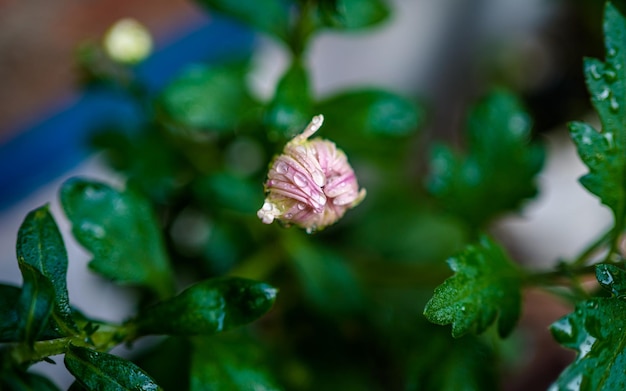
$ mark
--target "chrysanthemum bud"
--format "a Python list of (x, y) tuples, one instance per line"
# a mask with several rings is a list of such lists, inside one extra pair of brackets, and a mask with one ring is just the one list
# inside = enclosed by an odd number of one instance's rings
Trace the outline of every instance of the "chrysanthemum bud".
[(323, 124), (323, 116), (319, 115), (314, 117), (303, 133), (295, 137), (285, 145), (283, 152), (274, 159), (270, 167), (265, 187), (267, 196), (262, 208), (256, 213), (263, 223), (270, 224), (276, 219), (288, 225), (293, 224), (303, 228), (310, 233), (335, 223), (349, 209), (359, 204), (366, 195), (366, 191), (359, 188), (355, 174), (344, 152), (338, 149), (333, 142), (318, 138), (308, 140)]
[(127, 18), (118, 21), (106, 32), (103, 43), (106, 53), (115, 61), (126, 64), (134, 64), (142, 61), (151, 53), (152, 47), (152, 38), (148, 29), (135, 20)]

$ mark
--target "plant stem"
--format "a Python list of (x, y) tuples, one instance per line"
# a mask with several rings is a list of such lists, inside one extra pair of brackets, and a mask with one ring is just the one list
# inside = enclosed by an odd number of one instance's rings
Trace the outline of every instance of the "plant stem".
[(614, 227), (608, 230), (595, 241), (591, 243), (588, 247), (581, 252), (580, 255), (571, 262), (570, 263), (570, 268), (576, 269), (584, 266), (591, 256), (609, 241), (612, 237), (614, 233)]

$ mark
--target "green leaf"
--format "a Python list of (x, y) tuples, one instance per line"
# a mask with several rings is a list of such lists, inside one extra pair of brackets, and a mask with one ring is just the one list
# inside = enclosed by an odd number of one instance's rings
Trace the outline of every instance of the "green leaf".
[(18, 339), (31, 345), (44, 330), (55, 303), (55, 297), (54, 288), (50, 280), (45, 276), (36, 268), (29, 264), (24, 262), (19, 264), (23, 279), (23, 284), (18, 304), (18, 323), (17, 327)]
[(321, 0), (319, 5), (320, 15), (323, 23), (327, 26), (332, 28), (352, 30), (370, 27), (380, 23), (388, 18), (390, 11), (386, 3), (380, 0)]
[(325, 115), (325, 128), (330, 135), (345, 133), (351, 137), (360, 137), (373, 138), (381, 136), (395, 137), (410, 135), (416, 130), (423, 120), (422, 115), (417, 106), (413, 101), (391, 92), (379, 89), (364, 89), (366, 90), (350, 91), (339, 94), (320, 102), (314, 111)]
[(98, 390), (140, 390), (144, 391), (161, 390), (162, 388), (157, 385), (147, 373), (131, 362), (116, 356), (106, 353), (98, 352), (91, 349), (70, 345), (65, 355), (64, 362), (66, 367), (85, 389), (97, 391)]
[(11, 371), (6, 371), (0, 374), (0, 390), (21, 391), (59, 391), (60, 389), (51, 381), (46, 377), (33, 373), (25, 372), (18, 370), (9, 370)]
[(191, 374), (191, 391), (213, 390), (231, 391), (280, 390), (267, 367), (268, 358), (253, 340), (237, 335), (224, 338), (220, 334), (220, 337), (197, 338), (193, 340), (193, 348)]
[(42, 278), (47, 279), (54, 290), (52, 299), (54, 304), (53, 315), (53, 327), (63, 335), (68, 335), (77, 330), (72, 317), (66, 282), (68, 262), (67, 255), (64, 243), (55, 221), (46, 205), (30, 212), (26, 217), (19, 230), (18, 234), (16, 250), (19, 265), (28, 264), (42, 275), (34, 277), (31, 270), (27, 272), (41, 283), (47, 285), (49, 283), (42, 282)]
[(455, 274), (434, 290), (433, 296), (426, 305), (424, 314), (431, 322), (442, 325), (452, 324), (452, 335), (457, 338), (468, 332), (481, 333), (497, 320), (499, 334), (503, 337), (507, 336), (514, 328), (520, 313), (522, 277), (521, 272), (498, 245), (488, 237), (482, 236), (477, 244), (468, 246), (463, 252), (448, 259), (448, 264)]
[(256, 105), (248, 93), (245, 82), (246, 72), (245, 67), (232, 65), (214, 66), (195, 65), (182, 72), (163, 92), (160, 98), (160, 105), (176, 126), (182, 126), (184, 130), (193, 132), (202, 131), (214, 131), (220, 133), (232, 132), (239, 126), (246, 123)]
[(17, 307), (21, 293), (21, 289), (17, 287), (8, 285), (0, 284), (0, 342), (15, 342), (19, 341), (16, 331), (18, 327), (18, 318)]
[(307, 71), (299, 61), (294, 61), (278, 83), (274, 96), (268, 107), (265, 120), (271, 129), (288, 138), (290, 138), (303, 131), (306, 126), (314, 114), (312, 98)]
[(614, 265), (608, 264), (598, 264), (596, 267), (596, 277), (601, 286), (618, 298), (622, 298), (626, 296), (626, 271)]
[(162, 297), (170, 296), (173, 289), (172, 275), (157, 221), (147, 200), (130, 189), (122, 192), (104, 184), (74, 177), (61, 187), (61, 203), (72, 225), (72, 231), (77, 240), (94, 255), (89, 265), (94, 271), (107, 278), (122, 284), (132, 284), (151, 288)]
[(247, 324), (255, 320), (267, 312), (272, 307), (278, 290), (265, 283), (239, 278), (218, 278), (204, 281), (193, 285), (175, 297), (158, 303), (142, 311), (134, 321), (138, 335), (158, 334), (181, 335), (208, 335), (227, 330)]
[(595, 59), (585, 59), (584, 64), (585, 77), (592, 103), (598, 113), (603, 130), (599, 133), (589, 125), (581, 122), (569, 123), (572, 138), (576, 144), (580, 157), (590, 170), (579, 180), (589, 191), (600, 198), (601, 202), (611, 208), (615, 216), (617, 224), (623, 224), (623, 218), (626, 212), (626, 126), (626, 50), (623, 43), (626, 38), (626, 20), (612, 4), (607, 2), (604, 17), (604, 32), (607, 57), (605, 62)]
[(235, 1), (229, 0), (195, 0), (200, 4), (206, 7), (211, 11), (216, 11), (259, 30), (273, 35), (278, 38), (287, 41), (289, 37), (289, 9), (283, 0), (239, 0)]
[(519, 208), (523, 201), (536, 195), (537, 191), (535, 177), (543, 165), (544, 151), (539, 145), (530, 144), (531, 128), (531, 120), (516, 97), (504, 91), (496, 91), (478, 104), (472, 111), (469, 119), (467, 135), (468, 153), (464, 156), (456, 154), (446, 147), (440, 146), (433, 150), (430, 162), (430, 172), (427, 181), (428, 190), (437, 198), (453, 213), (461, 217), (473, 226), (479, 227), (498, 214)]

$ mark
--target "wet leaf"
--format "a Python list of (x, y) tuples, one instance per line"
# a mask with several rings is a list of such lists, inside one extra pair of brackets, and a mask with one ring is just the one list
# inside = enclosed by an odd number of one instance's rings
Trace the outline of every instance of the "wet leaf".
[(211, 131), (219, 133), (232, 132), (246, 120), (250, 111), (254, 109), (255, 104), (247, 91), (244, 67), (231, 65), (213, 66), (195, 65), (182, 72), (163, 92), (160, 98), (160, 105), (164, 111), (173, 121), (177, 128), (182, 127), (181, 131), (194, 132), (206, 132)]
[(11, 370), (0, 373), (0, 390), (21, 391), (58, 391), (60, 390), (52, 381), (45, 377), (34, 373), (24, 372), (17, 370)]
[(66, 181), (61, 190), (61, 203), (72, 225), (72, 231), (77, 240), (94, 255), (89, 265), (91, 269), (105, 277), (122, 284), (130, 284), (151, 288), (162, 297), (169, 296), (173, 289), (173, 284), (170, 268), (158, 224), (148, 201), (130, 189), (122, 192), (105, 184), (77, 178)]
[(518, 268), (495, 242), (484, 235), (477, 244), (471, 245), (458, 255), (449, 258), (447, 262), (455, 274), (435, 289), (433, 296), (426, 305), (424, 314), (431, 322), (443, 325), (452, 324), (452, 335), (457, 338), (469, 332), (482, 333), (493, 323), (497, 321), (499, 335), (505, 337), (514, 329), (520, 314), (522, 277)]
[(327, 26), (333, 28), (350, 30), (370, 27), (378, 24), (388, 18), (390, 12), (386, 2), (379, 0), (321, 0), (319, 7), (322, 22)]
[(281, 0), (240, 0), (236, 1), (228, 0), (195, 0), (200, 4), (206, 7), (211, 11), (215, 11), (223, 14), (283, 40), (287, 41), (289, 37), (289, 9), (287, 3)]
[(626, 20), (612, 4), (607, 2), (604, 17), (604, 32), (606, 51), (606, 62), (595, 59), (586, 58), (584, 62), (585, 77), (592, 103), (598, 113), (602, 127), (601, 132), (596, 131), (591, 125), (580, 122), (569, 123), (570, 134), (577, 147), (579, 155), (590, 171), (579, 180), (583, 186), (597, 197), (614, 212), (617, 224), (623, 224), (623, 219), (626, 212), (626, 183), (624, 179), (626, 172), (626, 50), (623, 43), (626, 38)]
[(21, 293), (21, 289), (17, 287), (8, 285), (0, 284), (0, 342), (15, 342), (19, 340), (16, 332), (18, 327), (18, 314), (16, 310)]
[(106, 353), (98, 352), (91, 349), (70, 345), (68, 350), (65, 355), (64, 362), (67, 368), (77, 379), (80, 384), (87, 390), (117, 390), (150, 391), (163, 390), (152, 379), (151, 377), (137, 366), (131, 362), (116, 356)]
[(615, 296), (619, 298), (626, 296), (626, 271), (614, 265), (608, 264), (598, 264), (596, 267), (596, 277), (601, 286)]
[(138, 335), (157, 334), (180, 335), (208, 335), (238, 327), (250, 323), (266, 313), (272, 307), (278, 290), (265, 283), (239, 278), (218, 278), (204, 281), (193, 285), (175, 297), (156, 304), (142, 311), (134, 322)]
[[(26, 271), (30, 275), (29, 280), (33, 282), (32, 278), (38, 281), (37, 284), (51, 286), (53, 290), (53, 317), (51, 326), (63, 335), (68, 335), (77, 330), (72, 318), (66, 282), (68, 262), (67, 255), (64, 243), (55, 221), (49, 211), (48, 206), (43, 206), (32, 211), (27, 215), (18, 232), (16, 251), (20, 268), (25, 264), (29, 265), (41, 275), (35, 276), (32, 270)], [(42, 281), (47, 278), (48, 282)], [(26, 272), (22, 268), (22, 273)]]
[(440, 200), (446, 209), (461, 217), (475, 227), (479, 227), (498, 214), (518, 209), (523, 201), (536, 195), (537, 189), (535, 178), (543, 165), (544, 155), (543, 149), (538, 145), (530, 143), (531, 129), (531, 120), (516, 97), (506, 92), (496, 91), (477, 105), (470, 114), (467, 133), (467, 153), (463, 155), (455, 153), (446, 146), (440, 145), (432, 150), (427, 186), (430, 193)]
[(23, 263), (19, 264), (23, 279), (23, 284), (17, 308), (18, 318), (17, 331), (19, 340), (31, 345), (44, 330), (47, 324), (48, 319), (53, 310), (55, 297), (54, 292), (54, 288), (50, 280), (37, 269), (28, 263)]

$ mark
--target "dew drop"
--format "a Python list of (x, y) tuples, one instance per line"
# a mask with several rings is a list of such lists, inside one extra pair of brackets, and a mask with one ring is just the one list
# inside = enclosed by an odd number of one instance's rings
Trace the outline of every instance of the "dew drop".
[(602, 77), (601, 73), (598, 70), (596, 65), (594, 63), (589, 69), (590, 72), (593, 79), (598, 80)]
[(276, 171), (280, 174), (286, 174), (288, 171), (289, 170), (287, 164), (283, 162), (278, 162), (276, 166)]
[(297, 186), (302, 187), (306, 186), (307, 182), (307, 178), (302, 173), (298, 172), (296, 172), (293, 177), (293, 181)]
[(617, 53), (616, 49), (613, 47), (609, 46), (607, 50), (607, 55), (610, 57), (614, 57)]
[(293, 214), (291, 213), (287, 213), (283, 216), (287, 219), (291, 219), (293, 216)]
[(604, 74), (606, 80), (610, 82), (612, 82), (616, 80), (617, 78), (616, 72), (611, 69), (607, 69)]
[(602, 101), (607, 99), (611, 94), (610, 90), (608, 88), (604, 88), (600, 93), (596, 95), (596, 99)]
[(616, 112), (618, 111), (620, 107), (619, 104), (615, 98), (616, 97), (611, 97), (609, 104), (612, 111)]
[(306, 207), (306, 205), (302, 203), (298, 203), (297, 205), (297, 209), (302, 210), (304, 210)]

